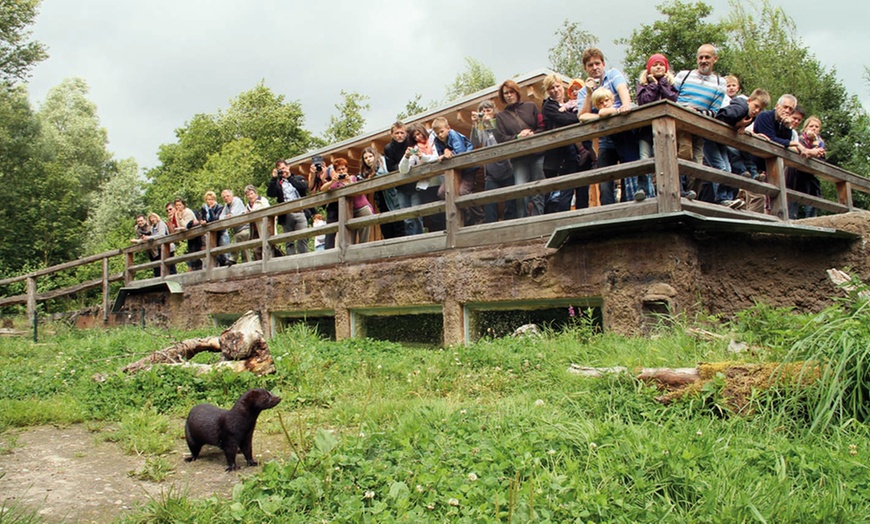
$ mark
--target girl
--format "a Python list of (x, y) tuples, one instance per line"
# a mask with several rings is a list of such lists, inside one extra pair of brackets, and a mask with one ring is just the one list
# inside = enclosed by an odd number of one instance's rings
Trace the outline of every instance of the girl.
[[(382, 156), (372, 147), (367, 147), (363, 150), (362, 157), (362, 164), (358, 179), (368, 179), (382, 175), (387, 174), (386, 159)], [(387, 211), (395, 211), (401, 208), (399, 202), (398, 190), (395, 187), (374, 193), (374, 197), (378, 210), (382, 212)], [(379, 225), (384, 239), (404, 236), (404, 221), (385, 223)]]
[[(819, 133), (822, 125), (819, 116), (811, 116), (805, 120), (798, 142), (805, 148), (804, 156), (824, 160), (826, 155), (825, 144)], [(786, 188), (817, 197), (821, 196), (820, 182), (815, 175), (789, 167), (786, 171)], [(816, 217), (816, 209), (812, 206), (795, 203), (790, 201), (788, 205), (789, 219)]]
[[(640, 106), (660, 100), (670, 100), (676, 103), (678, 96), (677, 88), (673, 85), (674, 74), (670, 71), (668, 59), (662, 54), (654, 54), (648, 59), (646, 69), (641, 73), (637, 90), (637, 101)], [(652, 146), (652, 134), (651, 127), (645, 127), (639, 131), (639, 153), (641, 161), (653, 157)], [(652, 175), (642, 175), (638, 177), (639, 187), (645, 192), (646, 196), (655, 196), (655, 189)]]

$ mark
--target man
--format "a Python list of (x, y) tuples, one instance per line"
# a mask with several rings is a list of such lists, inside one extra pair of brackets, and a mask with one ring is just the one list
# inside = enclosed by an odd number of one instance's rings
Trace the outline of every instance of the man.
[[(384, 155), (387, 171), (391, 173), (396, 171), (408, 147), (407, 136), (407, 131), (404, 125), (401, 121), (397, 121), (392, 125), (390, 130), (391, 140), (384, 148)], [(416, 198), (416, 183), (411, 183), (396, 187), (399, 207), (403, 209), (412, 207), (412, 198)], [(399, 232), (398, 228), (394, 231), (401, 234), (397, 236), (422, 233), (423, 227), (422, 220), (419, 218), (404, 219), (404, 224)]]
[[(235, 196), (232, 190), (225, 189), (220, 193), (225, 205), (219, 216), (219, 219), (224, 219), (243, 214), (246, 210), (244, 204), (240, 198)], [(243, 224), (233, 229), (233, 242), (237, 243), (246, 241), (250, 239), (250, 224)], [(228, 230), (224, 230), (219, 238), (218, 245), (222, 246), (230, 243), (229, 234)], [(251, 260), (250, 252), (246, 249), (238, 253), (239, 257), (244, 256), (246, 263)], [(227, 258), (227, 265), (232, 265), (236, 263), (236, 259), (230, 254)]]
[[(185, 201), (179, 197), (174, 200), (176, 219), (178, 225), (177, 229), (183, 231), (199, 225), (200, 222), (194, 211), (188, 208)], [(202, 237), (199, 236), (188, 239), (188, 253), (198, 252), (202, 250)], [(202, 270), (202, 259), (188, 260), (188, 268), (191, 270)]]
[[(602, 87), (614, 94), (612, 106), (617, 114), (628, 113), (631, 109), (631, 95), (624, 75), (616, 69), (607, 69), (602, 51), (597, 48), (587, 48), (582, 55), (583, 66), (588, 76), (585, 87), (579, 90), (577, 99), (578, 117), (581, 121), (587, 120), (589, 115), (597, 114), (598, 110), (592, 103), (592, 92)], [(604, 167), (639, 160), (639, 146), (635, 131), (631, 130), (602, 137), (599, 140), (598, 167)], [(637, 176), (625, 178), (621, 201), (633, 199), (642, 200), (647, 196), (642, 192), (637, 192)], [(601, 205), (612, 204), (616, 202), (614, 181), (599, 182), (600, 200)]]
[[(790, 94), (783, 94), (778, 100), (773, 110), (763, 111), (759, 113), (753, 125), (752, 134), (769, 140), (786, 148), (792, 147), (803, 155), (805, 149), (798, 143), (793, 141), (793, 129), (804, 119), (802, 114), (797, 120), (794, 115), (797, 105), (797, 98)], [(762, 165), (759, 169), (765, 169)]]
[[(136, 216), (136, 224), (134, 230), (134, 238), (129, 239), (132, 244), (139, 244), (150, 241), (152, 232), (145, 216), (140, 214)], [(153, 247), (148, 250), (149, 260), (153, 262), (160, 259), (158, 247)], [(157, 266), (153, 271), (155, 277), (160, 277), (160, 270)]]
[[(245, 195), (248, 202), (246, 206), (246, 212), (251, 212), (269, 207), (269, 203), (267, 199), (260, 196), (259, 195), (254, 185), (247, 185), (244, 189)], [(258, 230), (259, 224), (255, 223), (251, 223), (251, 238), (259, 238), (260, 236)], [(254, 260), (262, 260), (262, 247), (260, 246), (254, 248)], [(270, 223), (270, 233), (273, 231)]]
[[(696, 56), (697, 69), (680, 71), (675, 78), (674, 83), (678, 92), (677, 103), (709, 117), (715, 117), (727, 99), (727, 82), (713, 71), (714, 67), (718, 60), (718, 50), (711, 44), (703, 44), (698, 49)], [(703, 164), (709, 155), (705, 155), (705, 149), (712, 149), (718, 145), (693, 135), (692, 139), (694, 163)], [(716, 187), (706, 182), (697, 188), (702, 200), (714, 202)], [(715, 165), (709, 164), (709, 158), (707, 164), (714, 168), (728, 171), (727, 166), (720, 162)], [(682, 189), (686, 194), (690, 188), (687, 179), (682, 179), (685, 185)]]
[[(297, 200), (307, 195), (308, 182), (304, 177), (291, 174), (289, 167), (284, 160), (278, 160), (272, 172), (272, 177), (267, 188), (267, 196), (276, 198), (278, 204)], [(284, 232), (297, 231), (307, 229), (308, 221), (303, 210), (285, 214), (279, 219)], [(308, 252), (308, 238), (302, 238), (285, 244), (287, 254), (304, 253)]]

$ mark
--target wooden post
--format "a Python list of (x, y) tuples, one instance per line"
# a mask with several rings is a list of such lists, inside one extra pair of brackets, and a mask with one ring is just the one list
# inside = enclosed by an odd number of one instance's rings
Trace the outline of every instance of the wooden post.
[(851, 212), (854, 208), (852, 197), (851, 182), (841, 181), (836, 183), (836, 189), (839, 203), (847, 206)]
[(447, 249), (456, 247), (456, 238), (460, 228), (462, 220), (461, 215), (456, 205), (455, 200), (460, 182), (460, 171), (455, 169), (451, 169), (444, 172), (445, 200), (446, 240)]
[(766, 159), (767, 177), (769, 182), (779, 188), (779, 194), (771, 198), (771, 214), (783, 221), (789, 220), (788, 213), (788, 204), (787, 199), (784, 163), (781, 157), (777, 156)]
[(656, 194), (658, 209), (658, 213), (676, 212), (681, 210), (680, 191), (680, 179), (677, 152), (676, 129), (674, 118), (660, 118), (652, 121), (653, 148), (655, 163), (656, 185)]
[(160, 277), (163, 281), (169, 274), (169, 266), (165, 260), (171, 256), (171, 243), (166, 242), (159, 245), (160, 259)]
[(36, 277), (27, 277), (26, 284), (26, 296), (27, 294), (26, 311), (29, 325), (33, 326), (35, 321), (37, 312), (36, 311), (37, 304), (36, 295)]
[(108, 322), (109, 316), (109, 305), (110, 299), (109, 292), (109, 262), (108, 258), (102, 258), (102, 308), (103, 312), (102, 317), (104, 322)]
[(205, 241), (205, 246), (204, 269), (207, 279), (210, 281), (213, 269), (216, 265), (216, 259), (211, 250), (216, 246), (216, 231), (209, 231), (204, 235)]
[(346, 249), (350, 242), (351, 231), (347, 228), (347, 220), (353, 216), (353, 212), (351, 208), (352, 204), (352, 199), (342, 195), (338, 200), (338, 229), (336, 233), (335, 246), (339, 253), (339, 261), (345, 262)]
[(454, 346), (460, 346), (466, 343), (465, 334), (465, 330), (464, 313), (462, 304), (453, 299), (445, 299), (442, 304), (442, 314), (443, 324), (442, 329), (443, 343), (445, 347)]
[(127, 285), (134, 280), (134, 276), (132, 271), (130, 268), (134, 263), (134, 253), (128, 251), (125, 254), (125, 266), (124, 277), (125, 285)]
[(258, 227), (260, 233), (263, 269), (265, 272), (265, 266), (267, 262), (271, 260), (273, 252), (269, 241), (272, 231), (270, 224), (272, 217), (266, 216), (261, 218)]

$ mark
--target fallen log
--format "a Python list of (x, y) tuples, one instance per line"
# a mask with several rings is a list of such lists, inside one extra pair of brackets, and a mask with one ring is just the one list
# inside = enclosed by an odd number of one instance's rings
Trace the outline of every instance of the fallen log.
[(149, 369), (158, 364), (170, 365), (189, 364), (190, 358), (203, 351), (220, 352), (222, 361), (212, 366), (196, 364), (198, 370), (221, 368), (228, 368), (238, 371), (246, 370), (261, 375), (269, 374), (275, 372), (274, 364), (265, 339), (259, 317), (252, 311), (248, 311), (231, 326), (223, 331), (220, 336), (188, 339), (157, 351), (135, 362), (129, 364), (122, 369), (126, 373), (133, 373)]

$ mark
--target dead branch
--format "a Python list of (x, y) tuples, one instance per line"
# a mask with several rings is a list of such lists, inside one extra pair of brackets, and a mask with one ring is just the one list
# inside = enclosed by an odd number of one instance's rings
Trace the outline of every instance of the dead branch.
[(196, 364), (197, 369), (213, 369), (221, 367), (241, 371), (247, 370), (261, 375), (275, 372), (272, 358), (265, 340), (259, 318), (253, 311), (248, 311), (218, 337), (212, 337), (189, 339), (177, 343), (167, 348), (161, 349), (138, 361), (127, 365), (122, 369), (126, 374), (151, 369), (156, 364), (174, 365), (183, 364), (190, 365), (189, 359), (202, 351), (220, 352), (222, 361), (213, 366)]

